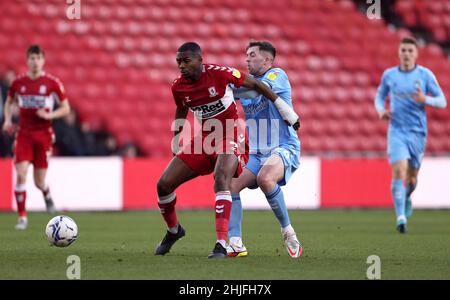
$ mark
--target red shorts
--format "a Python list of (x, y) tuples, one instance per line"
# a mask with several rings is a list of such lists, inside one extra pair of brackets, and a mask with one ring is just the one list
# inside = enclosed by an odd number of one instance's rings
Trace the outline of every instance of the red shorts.
[(216, 162), (218, 155), (222, 153), (233, 154), (238, 158), (238, 166), (234, 175), (234, 177), (238, 177), (247, 163), (249, 158), (249, 151), (247, 130), (240, 131), (236, 128), (228, 134), (224, 134), (223, 137), (219, 137), (214, 140), (211, 135), (203, 134), (193, 137), (189, 143), (176, 155), (194, 171), (201, 175), (208, 175), (214, 171)]
[(51, 130), (27, 131), (28, 132), (20, 131), (18, 132), (14, 146), (14, 162), (17, 163), (24, 161), (28, 161), (32, 163), (35, 168), (48, 168), (48, 160), (51, 155), (52, 151), (52, 145), (54, 141), (54, 137), (53, 130), (49, 129)]

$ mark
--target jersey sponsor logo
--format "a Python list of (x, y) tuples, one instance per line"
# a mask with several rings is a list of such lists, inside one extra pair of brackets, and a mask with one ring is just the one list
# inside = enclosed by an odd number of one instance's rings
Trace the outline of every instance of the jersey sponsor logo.
[(252, 103), (248, 105), (243, 105), (244, 113), (248, 115), (253, 116), (269, 107), (269, 103), (268, 100), (264, 99), (261, 100), (256, 103)]
[(267, 76), (268, 79), (272, 81), (273, 81), (277, 78), (278, 74), (275, 72), (270, 72)]
[(47, 87), (44, 85), (40, 85), (39, 90), (39, 94), (46, 94), (47, 90)]
[(212, 117), (226, 110), (226, 108), (222, 101), (222, 99), (220, 99), (214, 102), (190, 108), (192, 109), (190, 110), (194, 113), (196, 117), (203, 119)]
[(25, 95), (22, 95), (20, 96), (19, 97), (19, 106), (22, 108), (36, 109), (45, 107), (47, 97), (45, 96)]
[(213, 87), (209, 87), (208, 89), (209, 95), (209, 97), (214, 97), (218, 95), (218, 94), (214, 86)]

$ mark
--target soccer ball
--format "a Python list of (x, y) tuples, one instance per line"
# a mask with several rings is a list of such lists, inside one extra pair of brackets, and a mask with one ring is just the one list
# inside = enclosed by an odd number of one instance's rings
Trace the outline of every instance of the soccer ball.
[(66, 247), (72, 244), (77, 238), (78, 229), (76, 224), (74, 220), (69, 217), (64, 215), (60, 215), (53, 218), (49, 221), (46, 227), (45, 232), (48, 242), (52, 245), (59, 247)]

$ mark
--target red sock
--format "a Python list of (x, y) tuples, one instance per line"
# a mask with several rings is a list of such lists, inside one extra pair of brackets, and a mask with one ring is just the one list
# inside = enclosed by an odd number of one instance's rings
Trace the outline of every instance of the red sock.
[(172, 228), (176, 226), (178, 223), (175, 207), (176, 201), (176, 195), (177, 194), (173, 193), (167, 196), (158, 196), (158, 205), (160, 209), (161, 214), (163, 217), (166, 223), (168, 228)]
[(19, 218), (20, 217), (26, 217), (27, 215), (26, 208), (25, 210), (26, 198), (26, 191), (15, 191), (15, 197), (18, 209)]
[(227, 240), (228, 233), (229, 221), (231, 210), (232, 204), (232, 200), (230, 191), (221, 191), (216, 193), (215, 212), (216, 212), (215, 216), (216, 224), (216, 232), (217, 240)]

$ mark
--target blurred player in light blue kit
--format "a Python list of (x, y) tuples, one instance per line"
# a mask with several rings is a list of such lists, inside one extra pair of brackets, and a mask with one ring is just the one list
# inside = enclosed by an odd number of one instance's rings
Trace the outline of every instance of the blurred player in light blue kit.
[[(411, 195), (417, 184), (417, 177), (425, 150), (427, 131), (427, 122), (425, 109), (427, 105), (439, 108), (446, 108), (446, 99), (432, 71), (416, 63), (418, 56), (418, 47), (415, 38), (405, 38), (400, 41), (399, 52), (400, 65), (388, 69), (383, 73), (375, 100), (375, 107), (381, 119), (390, 121), (387, 137), (388, 141), (387, 153), (392, 170), (392, 193), (397, 219), (396, 229), (401, 233), (405, 233), (407, 220), (412, 214)], [(385, 107), (385, 101), (388, 94), (390, 98), (390, 112)]]
[[(302, 253), (302, 247), (291, 224), (284, 199), (283, 192), (280, 187), (286, 184), (293, 173), (300, 165), (300, 142), (294, 129), (285, 122), (276, 106), (268, 99), (263, 96), (240, 89), (235, 92), (235, 97), (239, 98), (244, 109), (249, 135), (250, 157), (245, 169), (239, 177), (232, 180), (231, 187), (232, 198), (233, 202), (229, 226), (230, 243), (227, 250), (229, 257), (247, 256), (248, 252), (242, 241), (242, 205), (239, 193), (246, 188), (260, 188), (264, 193), (268, 202), (280, 224), (281, 230), (288, 254), (292, 257), (299, 257)], [(268, 86), (288, 105), (292, 108), (291, 87), (287, 75), (282, 69), (272, 67), (276, 52), (275, 48), (268, 42), (255, 42), (249, 42), (246, 53), (249, 73)]]

